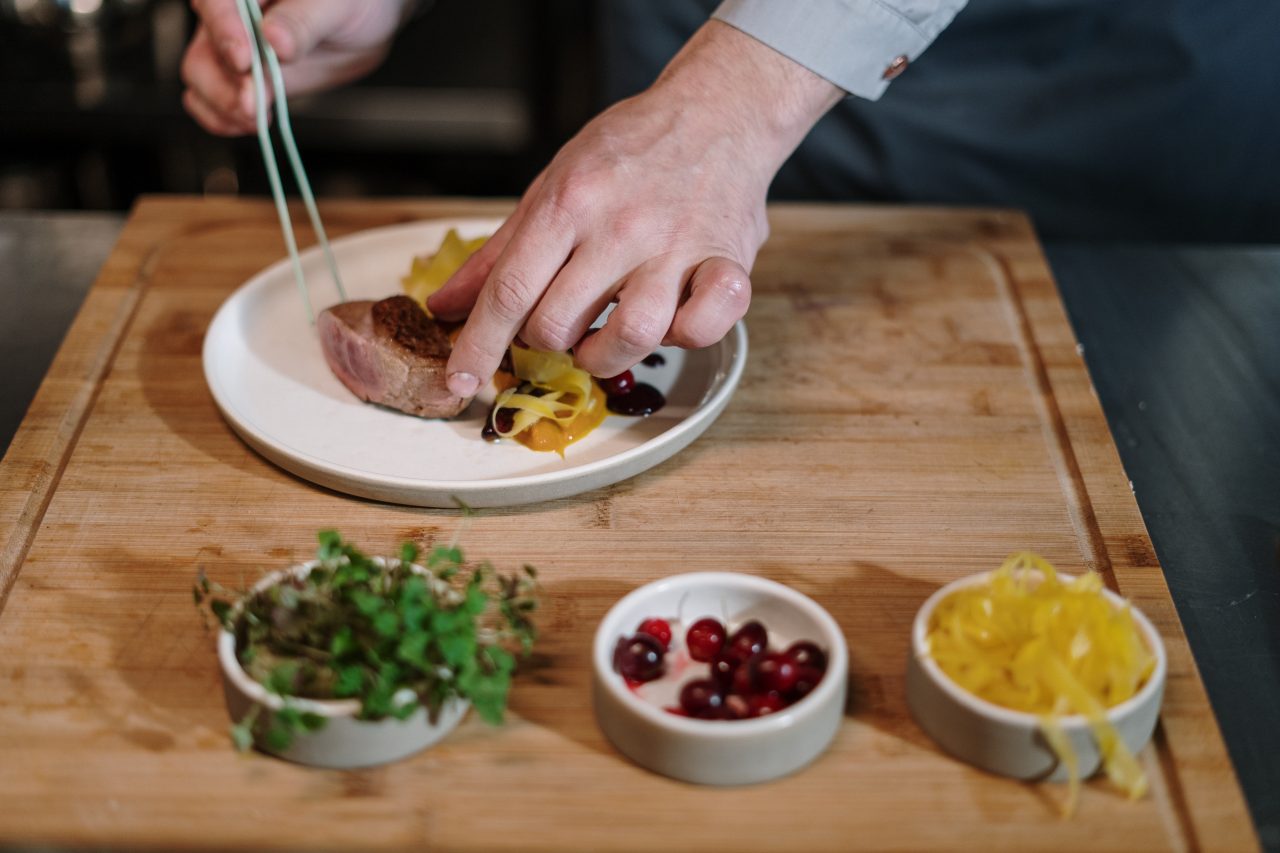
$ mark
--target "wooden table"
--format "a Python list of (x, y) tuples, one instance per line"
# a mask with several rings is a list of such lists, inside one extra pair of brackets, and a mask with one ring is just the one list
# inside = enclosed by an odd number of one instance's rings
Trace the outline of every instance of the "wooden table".
[[(307, 557), (317, 528), (334, 525), (373, 551), (453, 535), (458, 513), (374, 504), (318, 489), (271, 466), (238, 441), (217, 414), (202, 380), (199, 344), (213, 312), (238, 284), (282, 254), (273, 211), (264, 203), (149, 198), (138, 206), (79, 315), (0, 469), (0, 794), (0, 842), (142, 846), (377, 849), (416, 846), (481, 849), (812, 849), (953, 847), (1242, 849), (1256, 844), (1211, 711), (1050, 275), (1025, 218), (1009, 212), (780, 206), (772, 211), (773, 236), (757, 262), (749, 366), (734, 402), (703, 438), (664, 465), (612, 488), (544, 505), (484, 512), (465, 533), (467, 550), (505, 567), (529, 561), (542, 569), (546, 598), (538, 657), (516, 681), (509, 723), (497, 730), (471, 718), (441, 746), (394, 766), (362, 772), (316, 771), (230, 751), (213, 647), (191, 606), (190, 581), (200, 565), (227, 583)], [(1094, 568), (1156, 621), (1168, 645), (1170, 669), (1161, 728), (1142, 758), (1153, 783), (1150, 797), (1132, 804), (1097, 780), (1088, 786), (1075, 819), (1058, 818), (1059, 787), (1020, 784), (981, 773), (945, 757), (913, 723), (902, 696), (908, 626), (918, 604), (947, 579), (989, 568), (1021, 547), (1033, 547), (1065, 569)], [(598, 733), (589, 706), (588, 646), (597, 619), (624, 592), (671, 571), (734, 568), (787, 582), (823, 603), (844, 627), (852, 655), (850, 715), (831, 749), (806, 771), (776, 783), (740, 789), (697, 789), (631, 766)], [(499, 214), (509, 207), (490, 203), (328, 203), (324, 218), (335, 235), (423, 217)]]

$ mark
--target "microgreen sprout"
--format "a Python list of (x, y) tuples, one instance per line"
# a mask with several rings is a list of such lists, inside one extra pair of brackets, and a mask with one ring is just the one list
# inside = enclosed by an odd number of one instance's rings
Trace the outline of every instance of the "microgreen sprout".
[(426, 571), (410, 569), (422, 556), (414, 542), (403, 543), (396, 558), (375, 562), (331, 530), (319, 532), (318, 564), (305, 576), (292, 576), (262, 590), (233, 590), (214, 583), (201, 571), (193, 588), (194, 603), (235, 636), (237, 658), (247, 674), (285, 702), (277, 711), (256, 705), (231, 728), (232, 741), (239, 750), (249, 749), (256, 731), (271, 749), (286, 749), (297, 735), (324, 726), (324, 717), (299, 710), (290, 699), (357, 699), (360, 720), (407, 719), (421, 707), (434, 719), (448, 698), (468, 699), (484, 721), (501, 723), (517, 655), (529, 654), (536, 634), (531, 616), (537, 606), (535, 570), (527, 564), (519, 574), (502, 575), (486, 563), (469, 566), (457, 544), (433, 547), (421, 562)]

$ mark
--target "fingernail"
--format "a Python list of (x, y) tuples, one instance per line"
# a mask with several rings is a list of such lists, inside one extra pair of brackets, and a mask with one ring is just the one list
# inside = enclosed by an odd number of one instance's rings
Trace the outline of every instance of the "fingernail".
[(468, 397), (472, 396), (476, 393), (478, 386), (478, 379), (472, 374), (462, 372), (458, 372), (449, 375), (447, 378), (447, 384), (451, 392), (457, 396), (462, 397)]

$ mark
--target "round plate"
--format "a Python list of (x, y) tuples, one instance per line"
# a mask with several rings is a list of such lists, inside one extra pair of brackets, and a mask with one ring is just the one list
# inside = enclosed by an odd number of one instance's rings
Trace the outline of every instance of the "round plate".
[[(738, 384), (747, 354), (746, 331), (740, 322), (721, 343), (703, 350), (660, 349), (665, 365), (635, 368), (636, 380), (654, 385), (667, 396), (667, 406), (645, 419), (611, 415), (592, 434), (568, 447), (564, 455), (534, 452), (512, 441), (490, 444), (479, 436), (494, 393), (490, 386), (455, 420), (427, 420), (363, 402), (350, 393), (329, 370), (298, 290), (287, 258), (246, 281), (218, 310), (205, 337), (203, 352), (204, 373), (214, 399), (227, 421), (251, 447), (278, 466), (317, 484), (354, 495), (409, 505), (451, 507), (457, 498), (473, 506), (501, 506), (555, 499), (622, 481), (671, 457), (703, 432), (721, 412)], [(400, 278), (409, 271), (412, 256), (432, 253), (452, 226), (465, 238), (494, 232), (501, 220), (432, 220), (366, 231), (331, 243), (351, 299), (381, 299), (401, 292)], [(336, 291), (321, 253), (315, 248), (302, 254), (302, 263), (317, 312), (336, 301)]]

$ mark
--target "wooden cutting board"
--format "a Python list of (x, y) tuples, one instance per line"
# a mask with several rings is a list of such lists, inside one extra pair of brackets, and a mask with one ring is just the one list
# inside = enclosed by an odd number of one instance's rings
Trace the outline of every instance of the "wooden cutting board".
[[(251, 452), (220, 419), (202, 379), (201, 340), (214, 311), (243, 281), (284, 254), (273, 209), (264, 202), (153, 198), (141, 201), (83, 306), (0, 471), (0, 843), (210, 848), (787, 850), (884, 849), (1246, 849), (1257, 846), (1242, 798), (1160, 570), (1048, 270), (1026, 218), (1013, 212), (849, 207), (774, 207), (771, 238), (755, 265), (749, 367), (733, 402), (705, 435), (676, 457), (626, 483), (547, 504), (483, 512), (464, 533), (466, 551), (503, 567), (538, 565), (546, 594), (538, 655), (516, 681), (508, 724), (494, 729), (471, 717), (443, 744), (396, 765), (360, 772), (321, 771), (231, 752), (213, 644), (192, 607), (190, 584), (199, 566), (227, 584), (309, 557), (317, 528), (335, 526), (374, 553), (455, 534), (458, 512), (392, 506), (346, 497), (293, 478)], [(1058, 817), (1063, 786), (1024, 784), (984, 774), (944, 756), (913, 722), (903, 699), (908, 630), (915, 609), (944, 581), (996, 566), (1009, 551), (1035, 549), (1066, 570), (1095, 569), (1151, 617), (1168, 643), (1169, 675), (1161, 726), (1142, 759), (1153, 784), (1149, 797), (1132, 803), (1097, 779), (1087, 786), (1074, 819)], [(653, 775), (625, 761), (595, 728), (589, 697), (589, 644), (597, 620), (626, 591), (671, 572), (724, 568), (772, 577), (815, 597), (842, 623), (851, 653), (850, 712), (831, 749), (809, 768), (780, 782), (735, 789), (698, 788)], [(509, 204), (460, 202), (330, 202), (322, 211), (334, 236), (418, 218), (504, 214)]]

